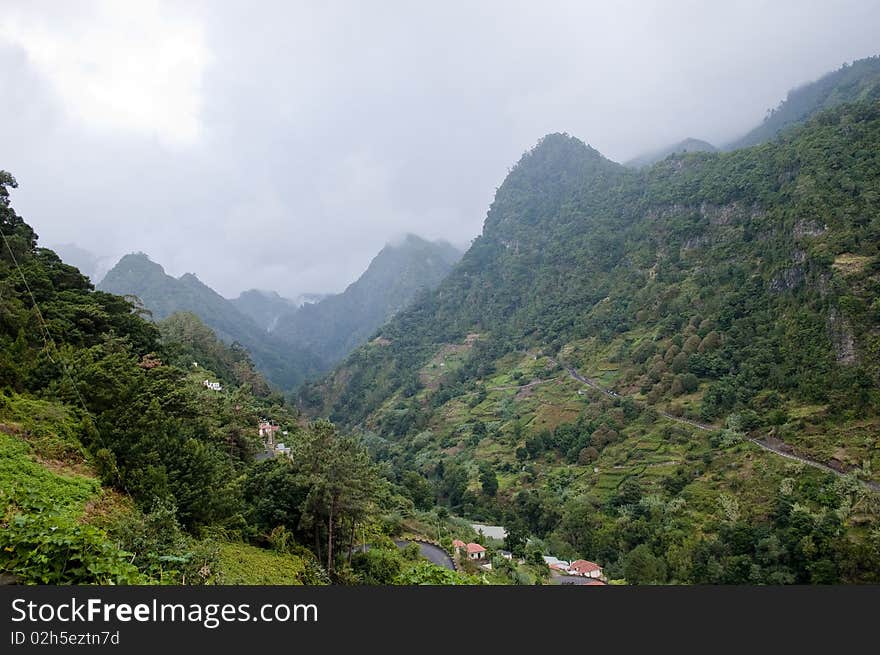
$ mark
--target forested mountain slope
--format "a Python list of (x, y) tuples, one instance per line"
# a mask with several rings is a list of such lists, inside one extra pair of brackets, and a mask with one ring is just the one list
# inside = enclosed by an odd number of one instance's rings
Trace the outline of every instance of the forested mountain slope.
[(296, 387), (306, 378), (327, 369), (314, 353), (274, 338), (249, 317), (237, 309), (234, 304), (203, 283), (194, 274), (185, 274), (178, 279), (166, 274), (162, 266), (152, 261), (143, 253), (125, 255), (106, 275), (98, 287), (102, 290), (121, 295), (137, 296), (155, 320), (162, 320), (177, 312), (189, 312), (196, 315), (216, 332), (225, 343), (239, 343), (247, 350), (258, 368), (280, 389), (287, 391)]
[(795, 124), (802, 122), (819, 112), (840, 104), (880, 99), (880, 56), (873, 56), (846, 64), (839, 69), (823, 76), (819, 79), (791, 90), (779, 106), (772, 110), (761, 124), (742, 137), (726, 145), (723, 149), (730, 150), (755, 145), (774, 138), (781, 131)]
[(372, 261), (366, 271), (342, 293), (328, 296), (315, 303), (305, 304), (295, 311), (280, 317), (273, 331), (275, 336), (299, 347), (315, 353), (328, 365), (328, 369), (369, 338), (383, 324), (397, 312), (404, 308), (422, 291), (435, 288), (448, 273), (462, 255), (455, 248), (443, 241), (433, 242), (408, 234), (400, 244), (387, 244)]
[[(436, 497), (458, 511), (503, 520), (548, 540), (559, 553), (598, 559), (629, 579), (715, 582), (875, 580), (880, 549), (876, 497), (855, 479), (878, 482), (878, 375), (880, 371), (880, 194), (880, 104), (867, 102), (836, 107), (764, 145), (723, 154), (696, 153), (677, 156), (640, 171), (623, 168), (568, 135), (548, 135), (515, 166), (496, 194), (481, 234), (446, 281), (382, 327), (379, 339), (357, 350), (322, 384), (305, 389), (300, 400), (310, 411), (371, 432), (376, 453), (430, 481)], [(793, 463), (747, 442), (750, 437), (850, 473), (844, 479)], [(574, 379), (562, 366), (575, 369), (614, 395), (599, 394)], [(769, 538), (779, 547), (773, 556), (760, 555)], [(708, 432), (691, 427), (684, 419), (715, 427)]]

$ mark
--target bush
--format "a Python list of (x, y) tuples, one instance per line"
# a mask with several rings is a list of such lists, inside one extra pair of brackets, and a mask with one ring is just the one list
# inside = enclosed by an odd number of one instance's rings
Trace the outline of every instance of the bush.
[(69, 516), (58, 514), (25, 515), (14, 514), (0, 526), (0, 569), (16, 576), (25, 584), (49, 584), (58, 585), (81, 584), (141, 584), (147, 581), (127, 559), (131, 555), (119, 549), (110, 541), (105, 533), (95, 527), (81, 524)]
[(366, 552), (355, 553), (352, 559), (352, 568), (362, 583), (369, 585), (389, 585), (393, 583), (403, 568), (403, 557), (397, 548), (371, 548)]

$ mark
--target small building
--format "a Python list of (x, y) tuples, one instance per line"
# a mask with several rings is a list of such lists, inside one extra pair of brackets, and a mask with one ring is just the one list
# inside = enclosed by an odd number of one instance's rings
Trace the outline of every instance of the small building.
[(560, 571), (567, 572), (569, 569), (569, 562), (557, 558), (553, 556), (541, 556), (550, 569)]
[(601, 578), (603, 574), (602, 568), (596, 563), (580, 559), (574, 561), (570, 564), (569, 571), (570, 574), (595, 579)]
[(513, 556), (512, 552), (505, 550), (498, 550), (499, 554), (505, 559), (508, 560), (512, 560)]
[(465, 548), (466, 548), (467, 558), (471, 560), (481, 560), (485, 558), (486, 550), (482, 545), (475, 543), (468, 543)]
[(456, 539), (452, 543), (454, 553), (457, 555), (463, 550), (466, 549), (466, 544), (462, 540)]
[(260, 437), (268, 439), (274, 440), (275, 434), (279, 431), (280, 427), (269, 422), (264, 421), (259, 424), (259, 433)]
[(220, 383), (211, 381), (206, 379), (202, 384), (207, 388), (214, 391), (222, 391), (222, 387)]

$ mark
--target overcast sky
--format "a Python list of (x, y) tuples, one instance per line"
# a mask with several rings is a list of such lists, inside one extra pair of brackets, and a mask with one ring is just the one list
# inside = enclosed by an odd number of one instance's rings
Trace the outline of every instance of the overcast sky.
[(339, 291), (356, 278), (384, 243), (408, 231), (465, 245), (478, 234), (495, 190), (518, 157), (547, 132), (568, 131), (618, 162), (691, 135), (720, 145), (754, 126), (792, 87), (880, 49), (880, 1), (587, 2), (517, 1), (369, 2), (55, 2), (0, 0), (0, 166), (18, 177), (15, 207), (49, 245), (71, 242), (105, 257), (143, 250), (175, 276), (189, 271), (228, 297), (255, 286), (287, 294)]

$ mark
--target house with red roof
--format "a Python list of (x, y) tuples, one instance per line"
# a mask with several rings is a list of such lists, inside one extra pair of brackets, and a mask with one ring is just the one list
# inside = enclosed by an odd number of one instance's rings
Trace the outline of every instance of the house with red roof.
[(467, 554), (467, 558), (471, 560), (480, 560), (485, 558), (486, 550), (482, 545), (475, 543), (468, 543), (465, 548)]
[(596, 579), (602, 578), (603, 574), (602, 568), (596, 563), (581, 559), (573, 561), (569, 566), (568, 571), (569, 575), (576, 575)]
[(475, 543), (466, 543), (457, 539), (452, 542), (453, 549), (455, 554), (458, 555), (464, 554), (469, 560), (481, 560), (485, 558), (486, 554), (486, 550), (482, 545)]

